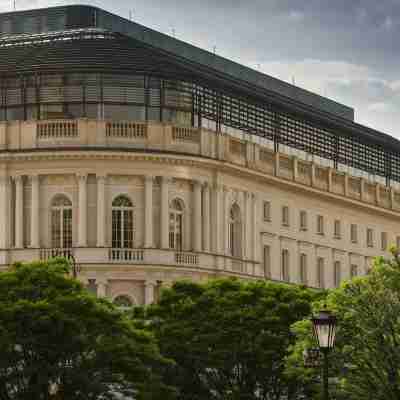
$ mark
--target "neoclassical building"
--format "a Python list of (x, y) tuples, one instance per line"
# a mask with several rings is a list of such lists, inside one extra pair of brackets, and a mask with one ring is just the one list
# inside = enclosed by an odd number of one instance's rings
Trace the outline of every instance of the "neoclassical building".
[(79, 267), (79, 278), (100, 296), (106, 296), (122, 306), (155, 302), (161, 287), (183, 278), (200, 281), (219, 276), (235, 276), (245, 279), (273, 279), (319, 287), (335, 287), (343, 279), (368, 272), (373, 256), (387, 254), (388, 245), (400, 243), (400, 144), (394, 138), (355, 123), (352, 109), (230, 61), (97, 8), (85, 6), (68, 6), (46, 9), (0, 14), (0, 263), (3, 269), (15, 262), (49, 258), (58, 254), (72, 254)]

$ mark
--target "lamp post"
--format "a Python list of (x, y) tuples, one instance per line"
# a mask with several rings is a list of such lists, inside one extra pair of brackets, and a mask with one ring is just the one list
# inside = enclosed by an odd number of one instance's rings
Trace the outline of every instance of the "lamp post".
[(328, 383), (328, 354), (330, 350), (334, 347), (335, 340), (335, 336), (337, 321), (335, 316), (328, 310), (325, 308), (320, 311), (318, 315), (312, 318), (313, 328), (313, 333), (324, 359), (323, 362), (323, 386), (324, 400), (329, 400)]

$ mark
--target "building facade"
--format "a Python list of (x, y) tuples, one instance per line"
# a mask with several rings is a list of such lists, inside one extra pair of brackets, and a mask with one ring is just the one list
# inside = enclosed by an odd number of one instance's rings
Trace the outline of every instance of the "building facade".
[(156, 302), (161, 287), (179, 279), (205, 280), (219, 276), (235, 276), (245, 279), (273, 279), (319, 287), (333, 287), (349, 277), (367, 273), (374, 255), (386, 255), (390, 244), (400, 244), (400, 145), (395, 139), (355, 123), (352, 109), (282, 82), (93, 7), (71, 6), (0, 15), (0, 263), (3, 269), (14, 262), (49, 258), (58, 254), (72, 254), (80, 268), (79, 278), (100, 296), (106, 296), (123, 306)]

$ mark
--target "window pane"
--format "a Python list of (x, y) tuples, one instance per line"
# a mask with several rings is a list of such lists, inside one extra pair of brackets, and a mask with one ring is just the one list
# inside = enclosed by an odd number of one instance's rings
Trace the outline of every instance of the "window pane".
[(61, 247), (61, 211), (59, 210), (52, 210), (52, 217), (51, 221), (52, 227), (51, 231), (52, 245), (53, 248), (57, 248)]

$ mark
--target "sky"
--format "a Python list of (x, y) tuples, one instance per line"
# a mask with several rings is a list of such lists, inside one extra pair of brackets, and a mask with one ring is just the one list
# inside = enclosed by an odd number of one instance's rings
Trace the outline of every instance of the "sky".
[[(400, 0), (196, 0), (85, 0), (15, 0), (17, 10), (68, 4), (88, 4), (97, 6), (127, 18), (132, 15), (134, 21), (197, 46), (218, 54), (255, 69), (355, 108), (355, 121), (400, 138), (400, 40)], [(13, 0), (0, 0), (0, 12), (13, 10)]]

